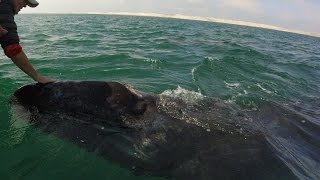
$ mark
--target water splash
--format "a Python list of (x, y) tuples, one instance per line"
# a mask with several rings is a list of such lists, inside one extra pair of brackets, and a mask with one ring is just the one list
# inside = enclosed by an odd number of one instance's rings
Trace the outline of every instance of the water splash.
[(174, 90), (167, 90), (160, 94), (159, 100), (157, 106), (159, 110), (164, 112), (177, 119), (196, 125), (205, 129), (209, 132), (213, 129), (232, 134), (237, 134), (237, 133), (246, 135), (254, 132), (252, 126), (252, 119), (244, 115), (235, 103), (231, 102), (227, 103), (215, 98), (205, 96), (198, 92), (191, 91), (180, 87), (176, 87), (178, 88)]

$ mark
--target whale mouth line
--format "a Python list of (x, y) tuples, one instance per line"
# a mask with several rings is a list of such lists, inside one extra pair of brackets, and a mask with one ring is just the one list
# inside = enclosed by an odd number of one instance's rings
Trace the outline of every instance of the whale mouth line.
[(128, 90), (129, 91), (138, 97), (142, 99), (143, 97), (142, 93), (140, 91), (133, 89), (135, 88), (131, 85), (125, 84), (125, 86)]

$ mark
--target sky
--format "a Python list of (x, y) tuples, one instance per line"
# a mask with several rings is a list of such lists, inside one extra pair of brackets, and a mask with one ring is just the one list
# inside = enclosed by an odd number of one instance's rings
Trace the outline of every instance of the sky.
[(281, 27), (292, 30), (298, 30), (308, 32), (313, 32), (320, 33), (320, 0), (88, 0), (37, 0), (41, 4), (35, 8), (27, 8), (22, 10), (22, 13), (80, 13), (99, 12), (103, 13), (116, 12), (145, 13), (174, 14), (179, 14), (189, 16), (201, 16), (258, 23)]

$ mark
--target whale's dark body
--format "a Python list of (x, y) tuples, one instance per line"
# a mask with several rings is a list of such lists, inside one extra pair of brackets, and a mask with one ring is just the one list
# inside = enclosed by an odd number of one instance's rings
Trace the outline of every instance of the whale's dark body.
[(220, 114), (221, 118), (217, 116), (212, 117), (226, 119), (226, 126), (218, 128), (208, 120), (210, 129), (195, 123), (189, 123), (178, 118), (159, 107), (159, 97), (154, 95), (138, 93), (117, 82), (81, 81), (83, 82), (58, 82), (45, 85), (36, 84), (24, 86), (15, 92), (13, 100), (14, 105), (22, 106), (29, 115), (27, 120), (34, 126), (45, 132), (59, 137), (106, 158), (136, 172), (178, 179), (296, 179), (292, 172), (275, 154), (269, 146), (263, 134), (251, 127), (245, 128), (238, 131), (237, 122), (245, 121), (246, 117), (240, 114), (233, 114), (218, 104), (213, 106), (213, 114)]

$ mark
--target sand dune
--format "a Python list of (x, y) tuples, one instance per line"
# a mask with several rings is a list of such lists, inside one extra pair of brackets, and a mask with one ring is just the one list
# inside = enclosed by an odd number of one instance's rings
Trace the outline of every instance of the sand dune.
[(268, 29), (276, 30), (281, 31), (294, 33), (312, 36), (316, 37), (320, 37), (320, 33), (315, 33), (307, 32), (296, 30), (291, 30), (284, 28), (270, 25), (254, 23), (250, 22), (239, 21), (222, 19), (218, 18), (209, 17), (191, 16), (182, 15), (178, 14), (174, 14), (170, 15), (153, 13), (139, 13), (119, 12), (112, 12), (106, 13), (94, 12), (90, 12), (87, 14), (98, 14), (117, 15), (137, 16), (157, 17), (170, 18), (182, 19), (193, 20), (222, 23), (231, 24), (237, 25), (254, 27)]
[[(284, 28), (271, 25), (249, 22), (233, 20), (209, 17), (195, 16), (190, 16), (178, 14), (168, 14), (148, 13), (141, 13), (121, 12), (106, 12), (108, 13), (102, 12), (97, 12), (77, 13), (79, 12), (71, 13), (64, 13), (48, 12), (44, 14), (92, 14), (110, 15), (114, 15), (135, 16), (141, 16), (152, 17), (173, 18), (178, 19), (195, 20), (200, 21), (213, 22), (229, 24), (245, 26), (261, 28), (274, 30), (293, 33), (311, 36), (316, 37), (320, 37), (320, 32), (308, 32), (297, 30), (292, 30)], [(32, 13), (35, 14), (42, 14), (44, 13)], [(23, 14), (27, 14), (29, 13), (25, 13)]]

